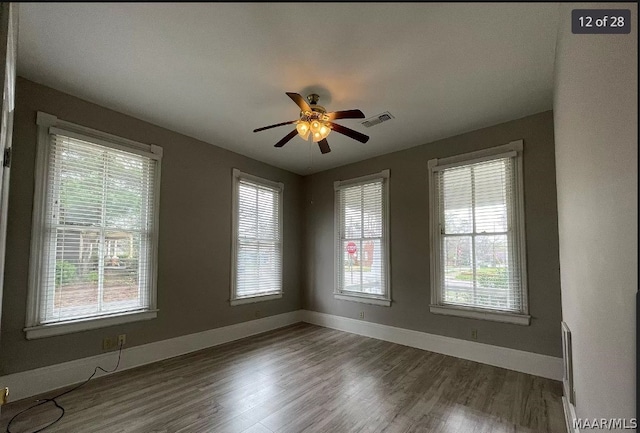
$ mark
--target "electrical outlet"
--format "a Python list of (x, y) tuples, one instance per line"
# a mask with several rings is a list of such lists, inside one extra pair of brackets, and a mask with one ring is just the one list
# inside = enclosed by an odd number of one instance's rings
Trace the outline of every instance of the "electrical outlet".
[(116, 339), (113, 337), (105, 337), (103, 340), (103, 350), (110, 350), (115, 347), (116, 343)]
[(256, 310), (254, 314), (256, 318), (260, 318), (261, 316), (261, 312), (260, 310)]
[(126, 343), (126, 334), (120, 334), (118, 337), (118, 346), (124, 346)]
[(471, 332), (471, 337), (473, 340), (477, 340), (478, 336), (477, 330), (476, 329), (472, 329)]
[(359, 319), (364, 319), (365, 315), (365, 314), (362, 310), (359, 314)]

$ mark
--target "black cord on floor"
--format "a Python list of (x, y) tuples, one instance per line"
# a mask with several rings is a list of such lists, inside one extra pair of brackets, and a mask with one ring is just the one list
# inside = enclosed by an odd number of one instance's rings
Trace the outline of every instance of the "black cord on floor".
[(117, 365), (111, 370), (106, 370), (99, 366), (95, 367), (94, 371), (87, 380), (74, 387), (51, 398), (41, 400), (37, 400), (35, 404), (19, 412), (11, 418), (6, 429), (6, 433), (12, 433), (10, 430), (10, 426), (17, 417), (33, 409), (49, 402), (51, 402), (62, 411), (60, 415), (56, 420), (45, 426), (31, 433), (38, 433), (52, 426), (62, 419), (65, 413), (64, 408), (55, 400), (78, 389), (85, 385), (96, 375), (99, 370), (105, 373), (114, 373), (118, 368), (121, 360), (122, 344), (120, 344), (119, 348)]

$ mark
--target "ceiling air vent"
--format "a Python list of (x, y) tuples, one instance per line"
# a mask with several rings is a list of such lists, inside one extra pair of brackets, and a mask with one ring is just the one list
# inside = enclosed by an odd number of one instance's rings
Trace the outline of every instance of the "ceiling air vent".
[(388, 120), (390, 120), (394, 118), (395, 117), (388, 112), (384, 112), (380, 114), (365, 120), (361, 122), (363, 126), (367, 127), (371, 127)]

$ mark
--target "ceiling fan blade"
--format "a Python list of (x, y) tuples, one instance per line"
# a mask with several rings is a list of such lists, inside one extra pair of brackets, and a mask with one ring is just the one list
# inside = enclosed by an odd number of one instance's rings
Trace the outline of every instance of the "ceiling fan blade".
[(281, 147), (285, 145), (288, 142), (296, 135), (298, 134), (297, 130), (295, 129), (287, 135), (274, 145), (274, 147)]
[(282, 126), (294, 123), (298, 121), (299, 120), (292, 120), (294, 121), (290, 121), (276, 124), (259, 128), (258, 129), (254, 129), (253, 132), (259, 132), (264, 130), (269, 129), (276, 127)]
[(296, 93), (290, 92), (286, 92), (287, 95), (299, 106), (302, 111), (312, 111), (310, 106), (309, 105), (302, 96)]
[(363, 114), (361, 110), (356, 109), (352, 110), (346, 110), (327, 113), (326, 114), (329, 118), (329, 120), (342, 119), (365, 118), (364, 112)]
[(330, 122), (328, 122), (332, 129), (333, 130), (356, 140), (362, 143), (366, 143), (370, 137), (361, 133), (341, 125)]
[(325, 154), (330, 152), (331, 150), (326, 139), (321, 139), (323, 140), (318, 141), (318, 144), (322, 154)]

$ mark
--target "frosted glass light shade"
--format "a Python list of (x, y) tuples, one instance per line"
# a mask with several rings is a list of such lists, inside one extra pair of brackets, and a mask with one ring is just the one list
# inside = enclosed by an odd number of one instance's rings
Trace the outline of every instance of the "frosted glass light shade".
[(323, 139), (326, 138), (329, 134), (331, 130), (328, 126), (324, 125), (322, 125), (319, 131)]
[(308, 139), (310, 132), (311, 132), (309, 123), (305, 121), (302, 121), (297, 124), (296, 128), (300, 137), (306, 140)]
[(313, 120), (310, 125), (310, 128), (313, 134), (314, 133), (319, 132), (320, 128), (324, 125), (319, 121), (317, 120)]
[(327, 137), (331, 130), (328, 126), (318, 121), (312, 121), (311, 126), (312, 138), (313, 142), (317, 142)]

